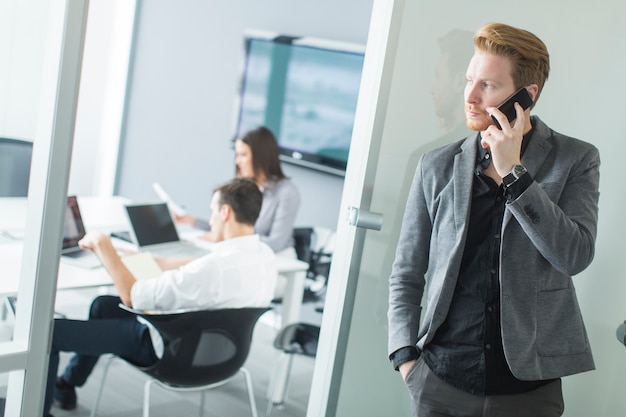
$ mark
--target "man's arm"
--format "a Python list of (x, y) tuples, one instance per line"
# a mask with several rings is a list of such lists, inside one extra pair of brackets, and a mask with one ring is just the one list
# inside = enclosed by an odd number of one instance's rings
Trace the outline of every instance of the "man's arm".
[[(559, 272), (570, 276), (578, 274), (590, 264), (594, 255), (598, 216), (599, 184), (599, 172), (600, 160), (598, 150), (591, 145), (551, 131), (540, 120), (535, 128), (536, 132), (543, 130), (543, 135), (551, 135), (551, 154), (553, 169), (537, 171), (538, 177), (521, 185), (521, 189), (515, 190), (517, 182), (507, 192), (507, 206), (539, 253)], [(520, 107), (516, 105), (518, 117), (513, 127), (505, 126), (501, 131), (493, 126), (489, 127), (483, 140), (488, 143), (492, 154), (492, 162), (501, 177), (507, 176), (512, 165), (520, 163), (519, 154), (521, 147), (522, 133), (530, 123), (523, 115)], [(528, 172), (522, 176), (529, 178)]]
[(552, 132), (552, 148), (549, 155), (551, 168), (537, 172), (537, 179), (531, 183), (523, 193), (507, 203), (508, 208), (536, 250), (560, 273), (571, 276), (580, 273), (590, 264), (594, 257), (598, 218), (600, 156), (598, 150), (593, 145)]
[(187, 264), (197, 258), (191, 257), (172, 257), (174, 258), (166, 257), (155, 257), (155, 260), (159, 266), (163, 271), (175, 269)]
[(99, 258), (105, 268), (111, 277), (122, 301), (125, 305), (133, 307), (130, 295), (132, 286), (135, 284), (136, 280), (132, 273), (125, 266), (113, 245), (109, 236), (100, 232), (90, 232), (79, 242), (79, 246), (84, 249), (93, 251)]
[(409, 371), (414, 365), (419, 357), (419, 352), (415, 346), (407, 346), (399, 349), (390, 355), (390, 359), (392, 362), (394, 369), (399, 371), (401, 373), (403, 380), (406, 380), (406, 377)]
[(428, 257), (431, 225), (422, 184), (422, 160), (416, 170), (407, 201), (394, 262), (389, 280), (389, 304), (388, 317), (389, 331), (388, 352), (391, 354), (402, 348), (416, 345), (421, 311), (420, 306), (425, 284), (425, 273), (428, 266)]

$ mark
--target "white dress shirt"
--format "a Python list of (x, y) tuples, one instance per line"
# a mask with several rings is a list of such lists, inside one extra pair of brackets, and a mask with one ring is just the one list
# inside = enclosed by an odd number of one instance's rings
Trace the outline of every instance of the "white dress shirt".
[[(274, 294), (277, 277), (277, 271), (275, 255), (271, 248), (260, 240), (257, 234), (224, 240), (213, 245), (210, 253), (175, 270), (164, 271), (159, 277), (136, 281), (131, 290), (131, 299), (134, 308), (142, 310), (155, 310), (166, 311), (185, 309), (209, 308), (213, 309), (269, 306)], [(158, 357), (162, 355), (162, 339), (150, 325), (153, 344)]]

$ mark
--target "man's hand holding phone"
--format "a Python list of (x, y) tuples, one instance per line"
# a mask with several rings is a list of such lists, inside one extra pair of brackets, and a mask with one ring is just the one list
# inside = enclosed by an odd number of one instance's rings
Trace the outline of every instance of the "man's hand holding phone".
[(508, 121), (507, 116), (498, 109), (494, 107), (486, 109), (493, 118), (498, 121), (502, 128), (500, 129), (494, 125), (489, 126), (483, 133), (482, 138), (482, 145), (489, 148), (491, 154), (493, 167), (501, 178), (508, 174), (513, 166), (521, 163), (521, 148), (523, 136), (526, 126), (526, 119), (524, 116), (524, 110), (519, 103), (514, 103), (515, 116), (514, 118), (515, 122), (512, 126)]
[[(525, 110), (531, 106), (533, 102), (533, 100), (528, 91), (525, 87), (522, 87), (506, 99), (498, 106), (498, 110), (505, 115), (509, 123), (518, 118), (514, 105), (516, 102)], [(501, 130), (503, 125), (497, 118), (492, 115), (491, 117), (496, 127)]]

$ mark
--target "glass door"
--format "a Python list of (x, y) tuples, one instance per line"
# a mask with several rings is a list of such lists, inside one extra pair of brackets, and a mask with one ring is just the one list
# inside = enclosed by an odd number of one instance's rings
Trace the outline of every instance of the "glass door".
[[(419, 156), (434, 148), (464, 138), (468, 133), (464, 125), (463, 92), (467, 64), (473, 52), (473, 32), (488, 21), (499, 21), (532, 31), (545, 42), (551, 55), (552, 71), (534, 113), (555, 130), (594, 143), (600, 150), (602, 161), (600, 219), (595, 262), (573, 279), (594, 352), (597, 370), (563, 379), (567, 417), (594, 415), (613, 416), (626, 414), (619, 390), (626, 382), (626, 352), (615, 336), (615, 329), (626, 317), (624, 305), (626, 262), (622, 247), (626, 226), (618, 208), (626, 204), (626, 194), (612, 192), (623, 187), (621, 181), (610, 173), (619, 171), (626, 151), (623, 130), (618, 123), (594, 123), (593, 120), (620, 120), (626, 109), (626, 103), (611, 91), (625, 88), (623, 74), (626, 69), (626, 47), (617, 39), (626, 39), (626, 27), (617, 20), (626, 12), (625, 4), (612, 0), (601, 0), (602, 6), (587, 1), (569, 9), (564, 20), (561, 7), (547, 7), (538, 0), (527, 1), (522, 10), (513, 1), (473, 3), (452, 0), (443, 2), (390, 0), (374, 0), (364, 70), (344, 190), (318, 352), (307, 416), (407, 416), (411, 414), (408, 394), (399, 374), (393, 370), (387, 358), (387, 282), (393, 261), (408, 190)], [(382, 229), (374, 230), (354, 226), (355, 207), (372, 224), (382, 216)], [(598, 105), (574, 105), (580, 96), (574, 86), (585, 86), (585, 102)], [(540, 20), (535, 10), (541, 10)], [(564, 100), (573, 105), (563, 106)]]
[[(395, 65), (399, 57), (401, 27), (404, 13), (410, 2), (402, 0), (374, 0), (359, 97), (337, 231), (337, 242), (333, 258), (311, 393), (307, 416), (363, 415), (372, 416), (392, 415), (397, 416), (406, 415), (409, 411), (400, 378), (390, 368), (386, 356), (386, 289), (385, 270), (392, 259), (394, 224), (394, 218), (397, 214), (404, 175), (397, 169), (406, 164), (407, 144), (416, 138), (404, 132), (399, 135), (388, 135), (389, 118), (399, 116), (393, 104)], [(375, 376), (377, 386), (385, 386), (384, 390), (367, 389), (365, 395), (361, 388), (372, 383), (371, 376)], [(351, 383), (345, 383), (347, 374)], [(395, 177), (389, 182), (390, 175)]]

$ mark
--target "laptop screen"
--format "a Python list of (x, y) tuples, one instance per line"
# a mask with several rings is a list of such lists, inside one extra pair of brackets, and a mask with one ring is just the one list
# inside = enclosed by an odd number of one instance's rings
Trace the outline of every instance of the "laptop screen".
[(157, 244), (175, 242), (179, 241), (179, 237), (177, 231), (166, 203), (162, 203), (131, 205), (126, 206), (128, 217), (135, 236), (137, 245), (140, 247)]
[(78, 241), (83, 238), (85, 234), (85, 230), (84, 226), (78, 205), (76, 196), (68, 196), (64, 222), (63, 237), (62, 249), (66, 249), (78, 246)]

